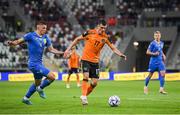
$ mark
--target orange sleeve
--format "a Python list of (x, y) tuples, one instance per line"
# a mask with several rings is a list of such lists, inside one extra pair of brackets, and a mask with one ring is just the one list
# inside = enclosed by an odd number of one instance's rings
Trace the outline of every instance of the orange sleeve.
[(110, 42), (108, 38), (106, 40), (106, 44), (113, 50), (114, 49), (114, 45)]

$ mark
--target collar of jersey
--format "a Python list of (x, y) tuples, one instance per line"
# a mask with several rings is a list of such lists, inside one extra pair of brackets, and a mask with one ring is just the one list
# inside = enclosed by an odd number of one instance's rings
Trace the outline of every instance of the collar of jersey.
[(39, 38), (43, 38), (44, 35), (40, 36), (34, 31), (34, 35), (35, 35)]

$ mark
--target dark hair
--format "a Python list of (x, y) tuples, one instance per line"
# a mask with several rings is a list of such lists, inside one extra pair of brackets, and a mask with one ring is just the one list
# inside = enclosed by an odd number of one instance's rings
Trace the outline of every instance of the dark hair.
[(105, 20), (104, 19), (100, 19), (98, 22), (98, 25), (102, 24), (104, 26), (108, 25), (107, 24)]
[(47, 23), (45, 21), (41, 20), (42, 21), (37, 21), (36, 23), (36, 27), (38, 25), (47, 25)]

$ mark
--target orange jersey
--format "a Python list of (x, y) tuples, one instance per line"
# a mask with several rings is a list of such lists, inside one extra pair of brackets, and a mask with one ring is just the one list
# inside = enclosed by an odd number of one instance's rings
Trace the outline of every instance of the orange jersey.
[(95, 29), (92, 29), (90, 30), (85, 34), (83, 36), (85, 40), (85, 44), (82, 55), (82, 60), (85, 60), (90, 62), (97, 63), (99, 62), (100, 54), (100, 52), (106, 42), (108, 45), (112, 45), (111, 44), (108, 39), (108, 35), (105, 33), (104, 33), (101, 35), (99, 35)]
[(74, 51), (71, 55), (68, 61), (68, 64), (69, 68), (79, 68), (79, 55)]

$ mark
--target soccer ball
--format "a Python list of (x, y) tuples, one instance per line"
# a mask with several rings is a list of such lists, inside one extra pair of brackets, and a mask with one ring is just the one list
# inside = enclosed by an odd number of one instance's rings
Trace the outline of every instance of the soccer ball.
[(110, 96), (108, 102), (111, 107), (116, 107), (120, 105), (120, 98), (118, 96), (114, 95), (112, 96)]

